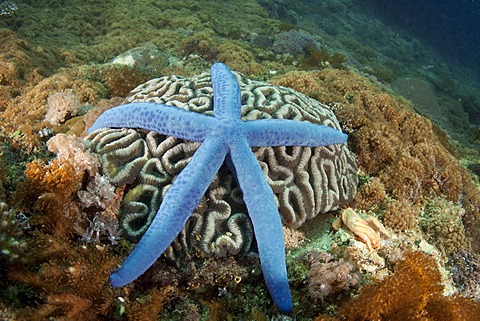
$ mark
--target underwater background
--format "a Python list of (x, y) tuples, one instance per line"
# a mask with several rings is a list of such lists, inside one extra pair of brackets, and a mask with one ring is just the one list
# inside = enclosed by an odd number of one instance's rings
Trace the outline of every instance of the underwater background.
[[(474, 1), (400, 1), (390, 2), (357, 0), (293, 1), (274, 0), (216, 1), (111, 0), (97, 1), (30, 1), (0, 1), (0, 274), (0, 320), (480, 320), (480, 177), (479, 3)], [(197, 146), (161, 136), (152, 139), (167, 146), (160, 156), (136, 146), (150, 146), (151, 134), (138, 130), (120, 131), (96, 139), (85, 132), (102, 112), (140, 94), (131, 90), (151, 79), (162, 77), (173, 84), (189, 81), (199, 87), (205, 85), (204, 74), (216, 60), (272, 91), (285, 86), (316, 100), (334, 113), (343, 131), (349, 135), (348, 148), (355, 161), (335, 163), (351, 166), (344, 177), (333, 178), (345, 183), (345, 200), (330, 208), (308, 194), (309, 185), (335, 191), (322, 161), (308, 157), (307, 183), (294, 176), (303, 161), (292, 160), (296, 150), (255, 150), (274, 191), (284, 223), (287, 263), (294, 307), (290, 315), (282, 315), (272, 302), (263, 279), (247, 213), (231, 174), (222, 169), (189, 223), (168, 251), (141, 277), (124, 288), (111, 288), (107, 279), (133, 249), (139, 237), (123, 222), (138, 202), (154, 216), (165, 191), (188, 161)], [(135, 172), (136, 164), (151, 164), (157, 157), (162, 163), (166, 181), (157, 186), (144, 180), (157, 174), (145, 167)], [(274, 111), (252, 99), (258, 114), (275, 115)], [(147, 218), (134, 226), (140, 230), (149, 222)], [(225, 218), (210, 219), (214, 212), (224, 213)], [(148, 193), (138, 192), (147, 185), (155, 187)], [(112, 149), (104, 148), (104, 137), (112, 143)], [(229, 224), (237, 224), (238, 235), (233, 233)]]

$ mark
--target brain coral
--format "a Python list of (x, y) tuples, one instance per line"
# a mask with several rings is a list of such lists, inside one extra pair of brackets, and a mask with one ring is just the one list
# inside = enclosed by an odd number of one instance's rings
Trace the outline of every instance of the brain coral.
[[(199, 144), (150, 132), (127, 129), (102, 129), (87, 136), (91, 149), (102, 156), (104, 171), (115, 185), (129, 184), (122, 206), (121, 226), (129, 236), (136, 238), (142, 235), (155, 215), (164, 194), (180, 171), (184, 168), (197, 148)], [(355, 194), (358, 181), (355, 157), (345, 144), (321, 147), (261, 147), (253, 149), (269, 184), (273, 189), (283, 222), (287, 227), (297, 228), (316, 215), (336, 209), (352, 200)], [(252, 226), (234, 177), (225, 166), (217, 175), (192, 216), (166, 254), (171, 255), (187, 252), (191, 254), (222, 256), (248, 250), (253, 238)], [(235, 73), (242, 90), (242, 119), (247, 120), (266, 118), (284, 118), (308, 121), (340, 129), (337, 119), (328, 107), (293, 90), (248, 79), (241, 74)], [(205, 73), (188, 79), (175, 76), (154, 79), (134, 89), (124, 103), (145, 101), (163, 103), (206, 114), (212, 114), (212, 91), (210, 75)]]

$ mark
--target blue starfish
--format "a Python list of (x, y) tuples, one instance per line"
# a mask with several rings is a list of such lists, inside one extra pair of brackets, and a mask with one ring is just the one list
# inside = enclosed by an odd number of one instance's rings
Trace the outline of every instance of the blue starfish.
[(205, 193), (213, 178), (228, 155), (230, 164), (233, 168), (252, 222), (258, 246), (258, 250), (265, 282), (276, 305), (283, 312), (289, 312), (292, 308), (292, 300), (289, 287), (285, 259), (285, 251), (282, 224), (275, 202), (273, 191), (267, 183), (260, 166), (251, 149), (254, 146), (321, 146), (346, 143), (347, 135), (333, 128), (305, 122), (283, 119), (268, 119), (248, 121), (241, 120), (241, 95), (238, 83), (228, 67), (221, 63), (216, 63), (211, 68), (214, 104), (214, 117), (185, 110), (172, 106), (143, 102), (122, 105), (106, 111), (100, 116), (89, 130), (89, 133), (97, 129), (106, 127), (129, 128), (140, 128), (183, 139), (202, 143), (187, 166), (180, 173), (166, 194), (153, 221), (133, 251), (120, 268), (110, 276), (111, 284), (116, 287), (123, 286), (133, 281), (148, 269), (166, 249), (179, 233)]

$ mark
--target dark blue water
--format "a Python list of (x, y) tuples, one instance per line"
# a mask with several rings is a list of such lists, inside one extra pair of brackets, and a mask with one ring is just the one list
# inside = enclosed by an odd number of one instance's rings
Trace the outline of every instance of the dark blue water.
[(432, 46), (449, 59), (475, 70), (480, 75), (480, 0), (404, 0), (393, 1), (377, 0), (360, 0), (362, 6), (371, 8), (386, 24), (396, 26), (408, 33), (423, 40)]

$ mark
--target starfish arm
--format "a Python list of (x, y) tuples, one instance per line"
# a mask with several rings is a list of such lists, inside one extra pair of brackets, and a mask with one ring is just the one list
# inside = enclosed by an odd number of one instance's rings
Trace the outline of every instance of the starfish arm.
[(209, 130), (216, 122), (215, 118), (197, 113), (188, 111), (177, 107), (149, 102), (141, 102), (127, 104), (112, 108), (106, 111), (99, 117), (88, 131), (90, 133), (96, 129), (108, 127), (124, 128), (140, 128), (160, 133), (169, 136), (173, 136), (184, 139), (193, 141), (202, 142), (209, 132)]
[(301, 121), (282, 119), (260, 119), (262, 120), (246, 121), (242, 122), (246, 136), (250, 146), (325, 146), (333, 144), (341, 144), (346, 142), (348, 136), (340, 131), (328, 126), (319, 125)]
[(274, 200), (274, 194), (270, 187), (265, 180), (264, 175), (258, 162), (244, 137), (239, 137), (239, 139), (230, 142), (230, 156), (237, 173), (237, 177), (250, 217), (252, 221), (257, 242), (262, 269), (266, 284), (275, 303), (282, 312), (289, 312), (292, 308), (292, 300), (289, 287), (285, 259), (285, 250), (282, 224), (279, 213)]
[(195, 153), (190, 162), (180, 173), (166, 194), (157, 213), (150, 226), (133, 251), (118, 270), (110, 276), (111, 284), (116, 287), (126, 285), (134, 280), (143, 273), (152, 265), (171, 243), (181, 230), (206, 191), (214, 176), (222, 164), (228, 151), (226, 145), (221, 138), (208, 137)]
[(214, 113), (215, 117), (229, 119), (240, 119), (241, 113), (241, 100), (240, 87), (234, 75), (226, 65), (222, 63), (215, 63), (211, 68), (212, 85), (214, 93)]

